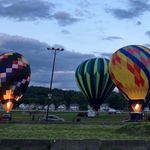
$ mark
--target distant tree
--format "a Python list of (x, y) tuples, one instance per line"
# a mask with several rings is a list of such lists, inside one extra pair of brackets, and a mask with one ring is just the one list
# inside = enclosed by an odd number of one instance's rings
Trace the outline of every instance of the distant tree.
[(82, 104), (80, 108), (80, 109), (84, 111), (87, 110), (88, 110), (88, 106), (86, 104)]
[(117, 109), (124, 109), (125, 105), (124, 101), (125, 102), (126, 101), (124, 97), (119, 93), (115, 92), (112, 92), (107, 98), (105, 102), (109, 104), (109, 107)]
[[(88, 100), (86, 98), (82, 93), (81, 91), (76, 91), (72, 90), (64, 91), (65, 90), (55, 88), (51, 90), (52, 98), (51, 96), (50, 104), (54, 103), (56, 107), (57, 107), (62, 104), (65, 104), (68, 109), (71, 103), (72, 104), (79, 104), (79, 106), (81, 110), (85, 110), (87, 105), (89, 104)], [(33, 103), (37, 103), (43, 105), (47, 105), (48, 103), (48, 93), (50, 93), (49, 88), (46, 87), (30, 86), (26, 91), (23, 96), (17, 103), (17, 105), (21, 104), (22, 103), (30, 104)], [(115, 92), (112, 92), (107, 98), (104, 102), (104, 103), (108, 103), (110, 107), (118, 109), (122, 109), (125, 107), (126, 101), (124, 97), (119, 93)]]

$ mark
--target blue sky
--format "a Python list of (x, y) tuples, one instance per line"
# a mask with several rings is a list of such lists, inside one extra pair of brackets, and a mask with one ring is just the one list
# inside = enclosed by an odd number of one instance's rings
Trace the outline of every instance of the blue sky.
[(18, 52), (26, 57), (30, 64), (32, 73), (30, 85), (49, 87), (53, 57), (53, 53), (47, 50), (47, 47), (63, 48), (66, 50), (58, 53), (56, 57), (55, 71), (54, 73), (53, 88), (58, 88), (70, 90), (78, 90), (75, 80), (74, 72), (79, 64), (88, 59), (96, 57), (105, 57), (109, 58), (116, 50), (124, 46), (132, 44), (138, 44), (150, 47), (150, 23), (149, 19), (150, 13), (150, 0), (100, 0), (47, 0), (0, 0), (0, 53), (8, 51), (14, 51)]

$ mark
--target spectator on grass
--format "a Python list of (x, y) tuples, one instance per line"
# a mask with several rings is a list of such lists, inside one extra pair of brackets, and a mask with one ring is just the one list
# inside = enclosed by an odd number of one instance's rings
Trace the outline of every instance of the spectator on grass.
[(76, 122), (80, 122), (82, 120), (78, 118), (77, 117)]
[(73, 117), (72, 122), (75, 122), (75, 117)]
[(35, 115), (33, 113), (32, 118), (33, 122), (34, 121)]

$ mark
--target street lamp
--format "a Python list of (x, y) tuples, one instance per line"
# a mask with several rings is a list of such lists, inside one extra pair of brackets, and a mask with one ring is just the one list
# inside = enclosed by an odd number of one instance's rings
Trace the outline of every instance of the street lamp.
[(53, 79), (54, 69), (55, 64), (56, 54), (60, 51), (64, 51), (64, 49), (62, 49), (56, 48), (58, 49), (52, 48), (47, 48), (47, 50), (50, 50), (54, 52), (54, 56), (52, 68), (51, 78), (50, 83), (50, 87), (48, 95), (48, 103), (46, 117), (46, 121), (48, 121), (48, 117), (49, 111), (50, 101), (52, 96), (51, 92)]

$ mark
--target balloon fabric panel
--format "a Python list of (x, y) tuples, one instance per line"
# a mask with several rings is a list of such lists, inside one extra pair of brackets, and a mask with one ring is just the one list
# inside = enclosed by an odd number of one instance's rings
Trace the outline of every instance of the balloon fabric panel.
[(84, 83), (84, 78), (82, 78), (83, 73), (84, 74), (83, 70), (84, 72), (83, 68), (85, 64), (87, 61), (84, 62), (79, 66), (78, 67), (76, 70), (75, 74), (76, 78), (76, 82), (79, 88), (83, 93), (88, 100), (88, 94), (85, 88)]
[(76, 70), (75, 76), (76, 78), (76, 82), (79, 88), (88, 100), (92, 107), (96, 108), (97, 110), (104, 101), (108, 95), (114, 88), (115, 86), (112, 81), (109, 75), (108, 66), (109, 60), (101, 58), (93, 58), (95, 59), (90, 59), (85, 61), (78, 66)]
[(145, 99), (145, 95), (146, 96), (149, 89), (149, 82), (150, 74), (149, 76), (150, 68), (150, 50), (147, 48), (142, 46), (136, 45), (130, 45), (132, 46), (127, 46), (120, 49), (114, 53), (110, 61), (109, 67), (110, 75), (112, 79), (119, 89), (127, 94), (130, 99), (134, 100), (141, 99)]

